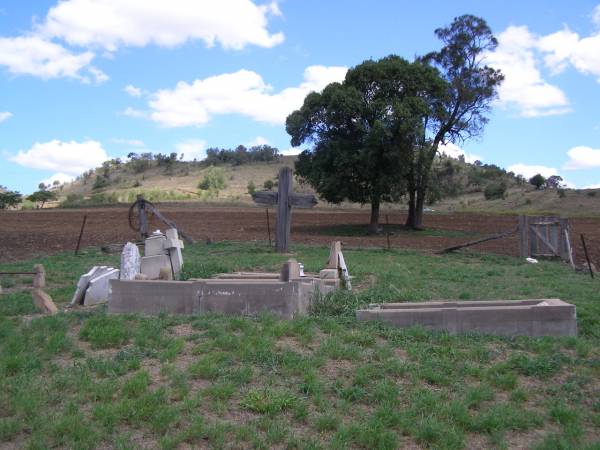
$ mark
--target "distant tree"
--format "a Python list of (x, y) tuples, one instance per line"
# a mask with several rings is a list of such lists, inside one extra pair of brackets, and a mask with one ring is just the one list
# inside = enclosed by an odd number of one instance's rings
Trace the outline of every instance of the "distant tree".
[(10, 191), (0, 191), (0, 209), (7, 209), (15, 206), (22, 202), (22, 195), (17, 191)]
[(38, 189), (41, 190), (46, 190), (49, 185), (47, 186), (44, 182), (40, 182), (38, 185)]
[(484, 190), (484, 196), (486, 200), (500, 199), (504, 199), (507, 187), (506, 183), (502, 182), (494, 182), (496, 183), (491, 183), (486, 186)]
[(110, 183), (108, 179), (106, 177), (102, 176), (97, 176), (93, 184), (92, 189), (94, 190), (98, 190), (107, 187)]
[(538, 191), (544, 187), (546, 182), (546, 178), (542, 175), (538, 173), (529, 179), (529, 183), (534, 186), (535, 186)]
[(273, 189), (275, 185), (274, 181), (269, 179), (270, 180), (266, 180), (263, 184), (263, 188), (268, 190), (272, 190)]
[(546, 179), (545, 183), (547, 188), (556, 189), (562, 187), (563, 178), (560, 176), (556, 175), (552, 175)]
[(471, 15), (464, 15), (454, 19), (450, 26), (435, 30), (435, 33), (445, 46), (439, 51), (433, 52), (419, 59), (423, 62), (437, 68), (446, 82), (447, 89), (441, 95), (433, 96), (429, 102), (429, 112), (424, 117), (421, 136), (416, 143), (408, 179), (409, 207), (406, 225), (412, 228), (422, 228), (423, 209), (429, 182), (429, 175), (440, 144), (447, 142), (463, 141), (481, 133), (488, 120), (486, 115), (504, 77), (499, 71), (485, 65), (485, 55), (496, 48), (498, 42), (484, 19)]
[(256, 189), (256, 188), (255, 184), (253, 180), (250, 180), (247, 186), (247, 191), (249, 195), (253, 195), (255, 193)]
[(44, 208), (45, 203), (51, 200), (56, 200), (56, 193), (46, 190), (42, 189), (42, 190), (37, 191), (27, 197), (27, 200), (32, 202), (37, 203), (37, 208), (40, 209)]
[(102, 176), (107, 179), (110, 177), (110, 169), (111, 165), (110, 161), (104, 161), (101, 166), (102, 170)]
[(293, 146), (298, 146), (306, 142), (314, 142), (314, 147), (301, 153), (295, 165), (297, 175), (305, 180), (326, 200), (333, 203), (339, 203), (345, 200), (371, 205), (370, 232), (375, 233), (379, 228), (379, 214), (381, 202), (398, 201), (406, 191), (406, 181), (409, 163), (415, 142), (423, 131), (424, 114), (428, 112), (428, 98), (440, 96), (445, 87), (436, 70), (419, 62), (411, 63), (398, 56), (392, 55), (377, 61), (368, 60), (349, 70), (343, 83), (333, 83), (327, 86), (321, 94), (313, 92), (306, 97), (302, 108), (288, 116), (286, 126)]
[(219, 191), (223, 190), (226, 186), (224, 174), (224, 170), (222, 168), (211, 166), (207, 170), (203, 178), (198, 185), (198, 188), (203, 191), (208, 191), (210, 195), (214, 194), (218, 198)]

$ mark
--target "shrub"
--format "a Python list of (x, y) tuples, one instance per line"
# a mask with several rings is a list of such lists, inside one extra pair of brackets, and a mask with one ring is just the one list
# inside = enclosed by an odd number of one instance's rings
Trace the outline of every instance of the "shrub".
[(272, 190), (275, 184), (273, 180), (267, 180), (263, 183), (263, 187), (268, 190)]
[(224, 169), (213, 166), (208, 168), (203, 178), (198, 185), (199, 190), (207, 191), (211, 194), (215, 194), (218, 198), (218, 192), (226, 187), (224, 175)]
[(252, 180), (248, 183), (247, 187), (247, 191), (249, 195), (253, 195), (255, 193), (256, 189), (256, 187), (253, 181)]
[(486, 200), (503, 199), (505, 195), (507, 187), (503, 181), (498, 183), (491, 183), (486, 186), (484, 190), (484, 195)]
[(110, 183), (108, 179), (102, 176), (97, 176), (94, 182), (92, 189), (95, 190), (101, 189), (107, 187)]
[(560, 198), (565, 198), (566, 194), (565, 189), (561, 188), (558, 188), (557, 190), (557, 194), (559, 197)]

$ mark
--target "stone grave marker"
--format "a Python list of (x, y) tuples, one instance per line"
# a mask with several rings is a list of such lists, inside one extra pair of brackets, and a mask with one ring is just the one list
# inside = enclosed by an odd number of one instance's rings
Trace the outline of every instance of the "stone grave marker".
[(292, 207), (303, 208), (313, 208), (317, 203), (316, 197), (311, 194), (303, 194), (293, 192), (293, 184), (292, 169), (288, 167), (284, 167), (280, 169), (278, 177), (278, 192), (268, 191), (258, 191), (251, 195), (255, 203), (266, 205), (277, 205), (276, 250), (280, 253), (287, 253), (290, 241), (291, 219)]
[(109, 281), (112, 279), (119, 279), (119, 269), (113, 269), (96, 276), (90, 280), (89, 285), (86, 291), (84, 299), (84, 305), (87, 306), (94, 305), (108, 301), (109, 297)]
[(140, 253), (138, 248), (135, 244), (128, 242), (124, 247), (122, 251), (121, 257), (120, 274), (120, 279), (125, 280), (133, 280), (136, 274), (140, 273), (141, 259)]

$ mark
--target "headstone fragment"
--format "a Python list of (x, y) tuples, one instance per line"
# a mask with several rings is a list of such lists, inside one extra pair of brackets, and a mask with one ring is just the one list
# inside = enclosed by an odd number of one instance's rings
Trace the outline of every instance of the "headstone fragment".
[(91, 279), (89, 283), (89, 286), (86, 291), (84, 299), (84, 306), (90, 306), (107, 302), (110, 296), (109, 287), (110, 289), (109, 281), (113, 279), (118, 279), (119, 275), (119, 269), (112, 269)]
[[(85, 295), (85, 292), (89, 286), (89, 282), (94, 275), (98, 273), (99, 270), (104, 270), (98, 266), (94, 266), (89, 272), (81, 276), (77, 284), (76, 290), (74, 294), (70, 303), (70, 306), (79, 305), (83, 303), (83, 299)], [(101, 267), (106, 268), (106, 265)]]
[(33, 284), (34, 288), (44, 288), (46, 284), (45, 279), (45, 271), (44, 266), (40, 264), (36, 264), (35, 266), (34, 264), (34, 272), (36, 273), (33, 280)]
[(280, 281), (288, 281), (300, 278), (300, 270), (298, 262), (294, 259), (290, 259), (285, 263), (283, 264), (282, 269), (280, 275)]
[(331, 269), (339, 269), (339, 255), (341, 251), (341, 241), (335, 241), (331, 243), (329, 258), (326, 268)]
[(155, 255), (153, 256), (146, 256), (141, 259), (141, 273), (145, 274), (150, 280), (159, 278), (160, 269), (164, 267), (170, 267), (171, 265), (170, 259), (168, 255)]
[(134, 279), (136, 274), (140, 273), (141, 262), (141, 258), (140, 253), (138, 247), (134, 243), (128, 242), (124, 247), (121, 254), (120, 279), (125, 280), (130, 280)]
[(324, 269), (320, 271), (319, 276), (320, 279), (338, 279), (339, 277), (339, 273), (338, 269)]
[(41, 289), (36, 288), (32, 290), (32, 296), (34, 304), (42, 313), (47, 314), (57, 314), (58, 310), (51, 297)]
[(161, 255), (168, 254), (164, 247), (164, 244), (166, 240), (165, 236), (161, 234), (157, 235), (153, 235), (144, 241), (145, 246), (144, 247), (144, 256), (148, 257), (149, 256)]
[(183, 259), (181, 250), (183, 247), (183, 242), (179, 238), (178, 233), (176, 229), (173, 228), (166, 231), (166, 239), (164, 243), (164, 247), (168, 253), (171, 261), (172, 272), (176, 275), (180, 272), (183, 266)]

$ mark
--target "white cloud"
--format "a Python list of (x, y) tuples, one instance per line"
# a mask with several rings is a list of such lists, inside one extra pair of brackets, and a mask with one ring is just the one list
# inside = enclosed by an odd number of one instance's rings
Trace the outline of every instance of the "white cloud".
[(114, 144), (124, 145), (132, 147), (144, 147), (145, 143), (141, 140), (135, 139), (129, 139), (115, 138), (110, 140), (112, 141), (110, 142), (116, 143)]
[(60, 184), (64, 184), (72, 181), (76, 178), (72, 175), (67, 174), (60, 172), (40, 181), (47, 185), (53, 186), (54, 181), (59, 181)]
[(57, 140), (53, 140), (48, 142), (42, 143), (37, 142), (29, 149), (25, 151), (20, 151), (15, 155), (9, 158), (15, 162), (30, 169), (50, 170), (60, 172), (69, 175), (78, 175), (87, 170), (98, 166), (103, 162), (109, 159), (108, 155), (99, 142), (91, 140), (80, 142), (73, 141), (65, 142)]
[(600, 189), (600, 182), (599, 184), (596, 184), (585, 186), (581, 189)]
[(112, 52), (123, 46), (141, 47), (152, 44), (164, 47), (171, 47), (195, 40), (203, 41), (209, 48), (219, 43), (224, 48), (241, 49), (248, 45), (255, 45), (263, 47), (272, 47), (284, 41), (283, 33), (271, 34), (267, 28), (269, 17), (281, 14), (276, 2), (265, 5), (256, 5), (252, 0), (172, 0), (168, 1), (154, 0), (63, 0), (49, 10), (44, 23), (37, 27), (38, 32), (50, 37), (62, 39), (72, 45), (87, 47), (100, 47)]
[(286, 156), (297, 155), (301, 153), (304, 149), (300, 147), (291, 147), (287, 149), (279, 152), (282, 155)]
[(593, 34), (588, 37), (581, 37), (576, 33), (566, 28), (558, 32), (552, 34), (540, 39), (540, 49), (548, 54), (545, 58), (545, 64), (557, 73), (565, 69), (569, 63), (577, 70), (585, 74), (591, 74), (597, 77), (600, 83), (600, 33)]
[(534, 35), (524, 26), (510, 26), (498, 36), (499, 45), (495, 51), (487, 55), (487, 63), (493, 67), (500, 69), (506, 78), (498, 90), (500, 104), (506, 107), (515, 108), (522, 117), (533, 117), (563, 114), (570, 111), (568, 99), (561, 89), (545, 81), (538, 68), (534, 51), (538, 45), (538, 38)]
[(248, 147), (258, 146), (265, 145), (271, 145), (269, 141), (265, 138), (261, 136), (257, 136), (256, 138), (249, 142), (247, 144)]
[(0, 123), (1, 123), (9, 119), (13, 114), (10, 112), (0, 112)]
[(148, 113), (144, 111), (130, 107), (127, 107), (127, 108), (119, 113), (120, 114), (128, 117), (139, 118), (148, 118)]
[(592, 13), (592, 22), (598, 27), (600, 27), (600, 4), (598, 4), (595, 8)]
[(528, 179), (532, 177), (537, 174), (540, 174), (546, 177), (559, 174), (556, 168), (539, 165), (530, 165), (519, 163), (509, 166), (507, 170), (523, 176)]
[(562, 168), (565, 170), (573, 170), (595, 168), (600, 167), (600, 149), (595, 149), (585, 146), (576, 146), (567, 151), (569, 159)]
[(301, 106), (306, 95), (312, 91), (320, 91), (328, 84), (334, 81), (342, 81), (348, 68), (341, 67), (309, 66), (304, 72), (304, 80), (299, 86), (284, 89), (276, 93), (272, 93), (272, 87), (265, 83), (260, 75), (253, 71), (243, 70), (196, 80), (190, 84), (181, 80), (174, 89), (160, 90), (152, 94), (149, 103), (151, 110), (150, 119), (167, 127), (198, 126), (203, 125), (210, 121), (213, 115), (238, 114), (249, 117), (257, 121), (280, 125), (284, 123), (287, 115)]
[(472, 163), (478, 160), (481, 161), (484, 159), (479, 155), (470, 153), (466, 153), (462, 148), (453, 143), (449, 142), (446, 144), (441, 144), (439, 147), (439, 151), (452, 158), (458, 159), (460, 156), (464, 156), (466, 162)]
[(133, 97), (140, 97), (142, 93), (142, 90), (130, 84), (126, 86), (125, 85), (124, 91), (128, 94)]
[(183, 161), (203, 160), (206, 156), (206, 141), (197, 139), (190, 139), (177, 144), (176, 148), (178, 153), (184, 155)]

